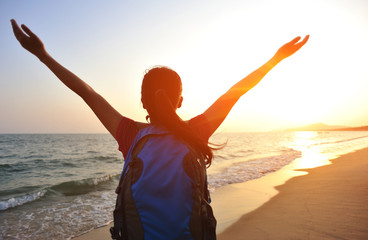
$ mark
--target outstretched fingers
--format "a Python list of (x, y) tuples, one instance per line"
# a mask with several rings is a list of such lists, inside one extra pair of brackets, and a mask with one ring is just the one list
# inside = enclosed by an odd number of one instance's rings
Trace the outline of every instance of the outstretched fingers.
[(17, 40), (20, 41), (23, 36), (25, 35), (21, 29), (20, 29), (18, 25), (14, 19), (11, 19), (11, 21), (13, 32)]
[(299, 49), (308, 41), (309, 37), (309, 35), (306, 35), (300, 43), (299, 41), (296, 45), (298, 48)]
[(286, 58), (290, 56), (300, 49), (308, 40), (309, 39), (309, 35), (306, 35), (301, 42), (301, 37), (299, 36), (295, 38), (281, 47), (276, 53), (276, 57), (281, 60)]
[(22, 24), (20, 28), (16, 21), (13, 19), (11, 19), (11, 22), (14, 34), (19, 42), (23, 37), (29, 38), (36, 38), (38, 39), (37, 35), (34, 34), (26, 25)]
[(24, 31), (26, 33), (31, 37), (39, 38), (25, 25), (23, 24), (22, 23), (21, 27)]
[(301, 38), (300, 36), (299, 36), (295, 38), (291, 41), (289, 43), (293, 45), (298, 42)]
[(302, 41), (301, 43), (302, 43), (303, 46), (308, 40), (309, 38), (309, 35), (306, 35)]
[(42, 42), (37, 36), (37, 35), (32, 32), (28, 27), (23, 24), (22, 23), (21, 28), (14, 19), (11, 19), (11, 23), (14, 34), (16, 38), (19, 42), (21, 46), (33, 54), (39, 57), (40, 56), (45, 53), (45, 50)]

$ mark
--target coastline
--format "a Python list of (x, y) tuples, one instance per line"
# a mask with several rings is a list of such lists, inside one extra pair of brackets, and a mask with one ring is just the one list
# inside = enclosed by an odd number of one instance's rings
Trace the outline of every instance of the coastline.
[(244, 239), (244, 235), (249, 239), (368, 239), (368, 174), (368, 147), (339, 157), (332, 160), (332, 164), (305, 170), (309, 173), (304, 176), (292, 178), (282, 185), (275, 188), (280, 192), (269, 201), (254, 211), (243, 216), (234, 224), (218, 235), (218, 239)]
[[(357, 229), (359, 235), (348, 235), (348, 239), (364, 239), (368, 237), (368, 230), (363, 227), (368, 225), (368, 207), (366, 203), (368, 199), (368, 176), (365, 176), (368, 169), (368, 147), (351, 153), (346, 154), (331, 160), (332, 164), (299, 171), (294, 171), (291, 166), (287, 166), (279, 171), (267, 175), (261, 178), (242, 183), (228, 185), (217, 189), (212, 195), (212, 204), (218, 223), (218, 239), (244, 239), (244, 235), (251, 239), (304, 239), (312, 238), (316, 239), (344, 235)], [(72, 239), (77, 240), (110, 239), (109, 225), (88, 232)], [(336, 219), (345, 215), (339, 209), (346, 213), (351, 219), (351, 223), (338, 222), (324, 228), (325, 224), (330, 223), (331, 219)], [(311, 215), (310, 208), (305, 207), (305, 199), (312, 199), (316, 202), (309, 203), (317, 209), (318, 216)], [(334, 200), (342, 204), (335, 212), (330, 209)], [(335, 236), (331, 229), (340, 230), (339, 235)], [(331, 201), (329, 206), (324, 200), (327, 197)], [(354, 202), (350, 202), (351, 196), (355, 196)], [(347, 176), (355, 176), (351, 178), (347, 182)], [(301, 216), (300, 209), (304, 210)], [(344, 195), (346, 191), (351, 194)], [(318, 185), (323, 182), (322, 186)]]

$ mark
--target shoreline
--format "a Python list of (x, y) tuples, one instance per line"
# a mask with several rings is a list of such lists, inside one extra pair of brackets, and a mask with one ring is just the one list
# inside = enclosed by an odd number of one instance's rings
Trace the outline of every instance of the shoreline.
[(368, 147), (341, 156), (331, 160), (332, 164), (309, 169), (300, 169), (309, 173), (305, 176), (295, 177), (289, 180), (285, 184), (275, 187), (280, 192), (269, 201), (255, 210), (243, 216), (218, 236), (218, 240), (227, 239), (244, 239), (244, 235), (251, 239), (368, 239), (368, 174)]
[[(249, 230), (245, 230), (248, 223), (255, 213), (262, 211), (262, 213), (274, 212), (272, 209), (262, 210), (280, 197), (278, 195), (283, 195), (284, 189), (289, 189), (290, 182), (294, 182), (297, 179), (309, 179), (311, 174), (320, 169), (329, 168), (337, 163), (349, 166), (349, 159), (354, 159), (353, 164), (355, 167), (352, 171), (360, 168), (360, 165), (364, 163), (364, 158), (368, 163), (368, 148), (359, 150), (345, 154), (329, 161), (333, 164), (329, 163), (320, 167), (305, 169), (295, 169), (295, 164), (288, 165), (276, 172), (268, 174), (263, 177), (242, 183), (231, 184), (217, 189), (212, 195), (212, 206), (216, 217), (218, 221), (218, 226), (217, 231), (219, 239), (243, 239), (245, 233), (248, 238), (253, 239), (265, 239), (264, 235), (258, 238), (249, 233)], [(79, 240), (110, 239), (109, 229), (111, 224), (94, 229), (87, 233), (71, 238), (74, 240)], [(284, 211), (286, 211), (290, 204), (283, 204)], [(289, 239), (284, 236), (280, 238), (273, 237), (270, 239)], [(302, 236), (308, 237), (306, 235), (298, 235), (298, 240)], [(333, 179), (333, 175), (329, 179)], [(344, 179), (339, 180), (344, 182)]]

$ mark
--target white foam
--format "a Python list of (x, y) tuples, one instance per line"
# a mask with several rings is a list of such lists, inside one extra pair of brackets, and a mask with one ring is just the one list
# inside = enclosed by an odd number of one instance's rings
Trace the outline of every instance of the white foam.
[(209, 187), (211, 191), (217, 188), (228, 184), (244, 182), (254, 179), (259, 178), (271, 172), (277, 171), (297, 158), (301, 157), (301, 152), (291, 149), (282, 152), (281, 155), (255, 159), (242, 162), (238, 162), (231, 165), (219, 173), (210, 174), (208, 177)]
[(22, 205), (28, 202), (31, 202), (36, 200), (42, 197), (46, 192), (46, 190), (43, 190), (25, 195), (12, 198), (9, 199), (4, 201), (0, 201), (0, 210), (4, 210), (10, 208)]

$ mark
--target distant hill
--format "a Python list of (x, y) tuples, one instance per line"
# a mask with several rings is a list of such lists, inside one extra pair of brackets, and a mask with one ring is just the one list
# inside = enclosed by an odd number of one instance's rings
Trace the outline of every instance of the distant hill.
[(332, 129), (328, 131), (368, 131), (368, 126), (363, 126), (359, 127), (352, 127), (342, 128)]
[(356, 127), (341, 126), (335, 125), (336, 126), (327, 125), (323, 123), (317, 123), (309, 125), (306, 126), (288, 129), (285, 130), (288, 131), (368, 131), (368, 126)]

